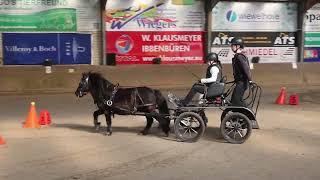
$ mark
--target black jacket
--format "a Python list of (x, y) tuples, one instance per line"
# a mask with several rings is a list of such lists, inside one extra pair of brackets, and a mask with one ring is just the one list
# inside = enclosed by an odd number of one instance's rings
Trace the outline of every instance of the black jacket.
[(240, 53), (236, 53), (233, 58), (232, 61), (233, 68), (233, 72), (234, 80), (237, 81), (251, 81), (252, 79), (251, 73), (248, 60), (246, 56), (245, 55)]

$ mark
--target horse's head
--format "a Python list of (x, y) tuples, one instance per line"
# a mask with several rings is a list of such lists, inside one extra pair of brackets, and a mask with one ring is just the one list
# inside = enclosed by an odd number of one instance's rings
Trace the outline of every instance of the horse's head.
[(78, 97), (82, 97), (88, 93), (90, 89), (90, 73), (84, 73), (83, 72), (82, 77), (79, 83), (77, 90), (75, 91), (75, 95)]

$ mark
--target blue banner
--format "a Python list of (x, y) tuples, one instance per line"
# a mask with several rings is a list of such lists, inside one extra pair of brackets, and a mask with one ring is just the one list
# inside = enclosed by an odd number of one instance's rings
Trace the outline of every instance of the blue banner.
[(91, 36), (87, 34), (59, 34), (60, 50), (60, 64), (90, 64), (91, 60)]
[(58, 40), (56, 34), (25, 34), (7, 33), (3, 33), (3, 50), (4, 64), (10, 65), (23, 64), (42, 64), (45, 59), (49, 59), (53, 60), (54, 64), (58, 64)]
[(43, 63), (47, 59), (51, 59), (54, 64), (91, 64), (91, 34), (84, 34), (68, 33), (64, 34), (52, 33), (3, 33), (3, 50), (4, 64), (9, 65), (38, 65)]

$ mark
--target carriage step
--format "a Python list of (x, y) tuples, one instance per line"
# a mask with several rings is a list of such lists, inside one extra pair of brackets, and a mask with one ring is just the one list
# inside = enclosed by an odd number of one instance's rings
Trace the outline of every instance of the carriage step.
[(252, 128), (255, 129), (260, 129), (258, 122), (256, 120), (252, 120)]

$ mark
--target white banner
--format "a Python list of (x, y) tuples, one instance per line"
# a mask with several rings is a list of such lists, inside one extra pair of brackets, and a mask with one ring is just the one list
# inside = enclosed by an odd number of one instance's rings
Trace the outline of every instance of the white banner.
[[(245, 53), (247, 56), (250, 62), (259, 61), (254, 63), (281, 63), (296, 62), (297, 60), (297, 47), (246, 47), (245, 49)], [(233, 58), (234, 54), (229, 46), (227, 47), (212, 47), (210, 52), (214, 52), (218, 54), (219, 58), (219, 60), (223, 63), (231, 63)]]
[(320, 3), (317, 4), (312, 7), (312, 8), (307, 11), (304, 21), (305, 22), (304, 27), (306, 32), (320, 32)]
[(295, 32), (297, 27), (297, 3), (279, 3), (271, 2), (273, 3), (251, 2), (219, 2), (212, 11), (212, 30), (215, 31), (264, 31), (262, 32), (271, 31), (278, 31)]
[(138, 0), (109, 0), (106, 5), (106, 30), (109, 31), (203, 31), (205, 22), (204, 2), (199, 0), (144, 0), (146, 1)]

